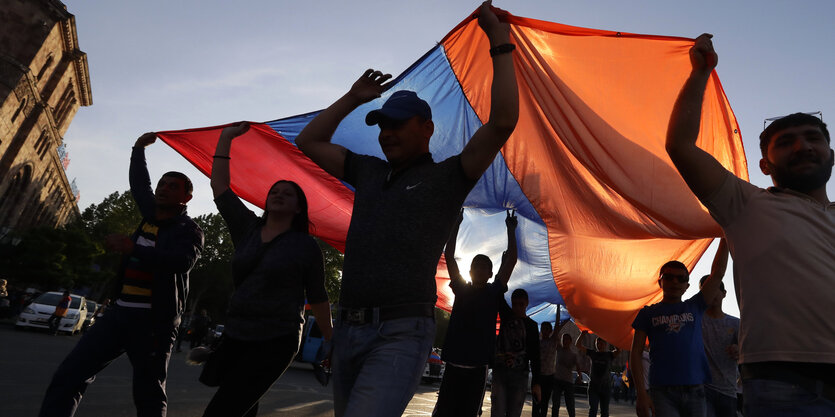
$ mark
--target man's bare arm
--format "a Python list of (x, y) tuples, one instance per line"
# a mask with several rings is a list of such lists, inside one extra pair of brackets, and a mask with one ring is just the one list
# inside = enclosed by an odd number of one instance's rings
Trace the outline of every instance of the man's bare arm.
[(637, 394), (636, 408), (636, 412), (639, 417), (649, 417), (654, 415), (654, 406), (644, 385), (644, 369), (642, 356), (647, 337), (647, 333), (641, 330), (635, 329), (630, 354), (629, 364)]
[(246, 121), (241, 123), (227, 127), (223, 129), (217, 143), (213, 161), (210, 182), (213, 192), (213, 196), (216, 198), (228, 189), (231, 181), (230, 174), (230, 153), (232, 140), (249, 130), (249, 125)]
[(708, 303), (715, 298), (720, 290), (720, 286), (726, 271), (729, 254), (727, 243), (725, 238), (721, 238), (712, 264), (711, 273), (701, 286), (700, 292), (704, 300)]
[(464, 281), (462, 276), (461, 276), (459, 267), (455, 258), (455, 249), (457, 241), (457, 233), (458, 235), (460, 225), (463, 219), (463, 208), (459, 213), (458, 219), (450, 233), (444, 252), (447, 268), (451, 281), (456, 280), (460, 283)]
[(514, 212), (508, 211), (506, 222), (508, 246), (502, 257), (502, 260), (500, 268), (496, 276), (496, 281), (501, 282), (506, 286), (509, 280), (518, 258), (518, 252), (516, 234), (516, 229), (518, 225), (518, 220)]
[(296, 139), (296, 144), (301, 151), (324, 170), (334, 176), (340, 179), (344, 177), (344, 163), (347, 150), (342, 146), (331, 143), (331, 139), (338, 126), (345, 117), (359, 106), (380, 96), (387, 86), (385, 83), (391, 78), (391, 74), (386, 74), (369, 68), (352, 86), (350, 91), (324, 110), (306, 125)]
[[(493, 78), (491, 88), (491, 107), (488, 121), (478, 129), (464, 148), (461, 155), (462, 166), (467, 176), (472, 179), (478, 179), (490, 165), (515, 128), (519, 115), (519, 101), (512, 53), (502, 53), (492, 57)], [(479, 14), (479, 24), (488, 38), (491, 48), (510, 43), (509, 24), (500, 22), (491, 6), (491, 1), (487, 1), (482, 4)], [(495, 9), (501, 13), (501, 9)]]
[(673, 163), (693, 193), (700, 199), (708, 198), (721, 184), (726, 174), (726, 169), (712, 156), (695, 145), (700, 129), (701, 113), (705, 89), (710, 76), (718, 61), (718, 57), (713, 48), (710, 34), (701, 34), (690, 51), (692, 71), (681, 90), (673, 108), (667, 132), (666, 149)]

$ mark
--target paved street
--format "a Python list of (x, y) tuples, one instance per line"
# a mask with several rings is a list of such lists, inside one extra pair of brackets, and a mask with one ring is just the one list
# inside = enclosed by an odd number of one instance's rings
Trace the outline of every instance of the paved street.
[[(15, 331), (9, 324), (0, 324), (0, 417), (21, 417), (36, 416), (44, 392), (53, 371), (81, 336), (56, 336), (34, 331)], [(329, 387), (323, 388), (315, 380), (308, 364), (295, 363), (262, 399), (259, 416), (275, 417), (294, 416), (332, 416), (332, 395)], [(131, 397), (131, 373), (129, 361), (123, 355), (102, 372), (88, 390), (77, 414), (78, 417), (115, 417), (135, 415)], [(201, 367), (187, 365), (184, 360), (185, 353), (174, 354), (171, 361), (168, 381), (169, 415), (175, 417), (196, 417), (201, 415), (215, 389), (201, 385), (197, 380)], [(403, 415), (408, 416), (429, 416), (434, 406), (439, 386), (423, 384)], [(612, 403), (610, 414), (614, 417), (634, 416), (632, 406)], [(588, 407), (584, 397), (579, 397), (577, 407), (577, 416), (586, 416)], [(489, 391), (484, 404), (484, 416), (489, 416)], [(522, 415), (530, 416), (529, 400)]]

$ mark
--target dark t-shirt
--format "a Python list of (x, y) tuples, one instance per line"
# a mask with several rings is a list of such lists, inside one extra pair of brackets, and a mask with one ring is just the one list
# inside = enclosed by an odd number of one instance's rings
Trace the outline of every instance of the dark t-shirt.
[(227, 224), (235, 247), (235, 254), (232, 262), (233, 276), (236, 286), (231, 298), (224, 333), (233, 338), (243, 340), (266, 340), (293, 334), (300, 334), (304, 322), (303, 313), (306, 298), (312, 304), (329, 301), (324, 285), (324, 274), (322, 253), (314, 239), (305, 233), (288, 230), (267, 243), (261, 241), (261, 230), (262, 222), (230, 189), (215, 199), (216, 205)]
[(460, 154), (436, 164), (428, 153), (418, 158), (412, 165), (392, 176), (388, 162), (375, 157), (356, 154), (349, 151), (346, 156), (344, 180), (355, 188), (353, 211), (346, 242), (340, 302), (345, 307), (374, 307), (413, 303), (436, 303), (435, 275), (438, 261), (451, 229), (465, 198), (476, 182), (466, 176), (461, 165)]
[(613, 361), (615, 356), (613, 352), (601, 352), (589, 350), (586, 353), (591, 361), (590, 379), (589, 386), (595, 388), (607, 387), (611, 386), (612, 378), (609, 370)]
[(488, 365), (492, 359), (496, 338), (496, 319), (499, 303), (504, 303), (503, 294), (507, 291), (507, 287), (501, 283), (493, 282), (479, 288), (460, 279), (451, 279), (450, 287), (455, 295), (455, 299), (442, 353), (442, 360), (458, 365), (473, 366)]
[(514, 315), (512, 310), (503, 299), (499, 307), (501, 323), (493, 364), (493, 368), (508, 368), (518, 370), (531, 371), (532, 377), (532, 384), (539, 384), (541, 368), (540, 357), (539, 330), (536, 322), (528, 317), (518, 318)]

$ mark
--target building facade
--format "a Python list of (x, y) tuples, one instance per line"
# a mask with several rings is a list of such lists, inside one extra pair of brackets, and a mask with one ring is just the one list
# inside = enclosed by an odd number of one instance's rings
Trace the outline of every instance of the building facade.
[(0, 9), (0, 240), (11, 231), (21, 231), (34, 226), (58, 227), (78, 217), (77, 193), (65, 173), (67, 161), (63, 137), (80, 106), (92, 105), (91, 89), (86, 54), (79, 49), (74, 16), (67, 11), (65, 5), (57, 0), (4, 0)]

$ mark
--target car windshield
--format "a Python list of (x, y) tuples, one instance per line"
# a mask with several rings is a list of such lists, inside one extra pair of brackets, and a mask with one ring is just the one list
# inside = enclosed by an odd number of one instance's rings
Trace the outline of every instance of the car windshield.
[(91, 301), (89, 299), (86, 303), (87, 309), (91, 311), (95, 310), (96, 309), (96, 305), (95, 301)]
[[(44, 305), (57, 306), (57, 305), (63, 297), (63, 294), (57, 293), (44, 293), (38, 297), (32, 302)], [(78, 309), (80, 304), (81, 298), (77, 296), (71, 296), (72, 300), (70, 306), (71, 309)]]

